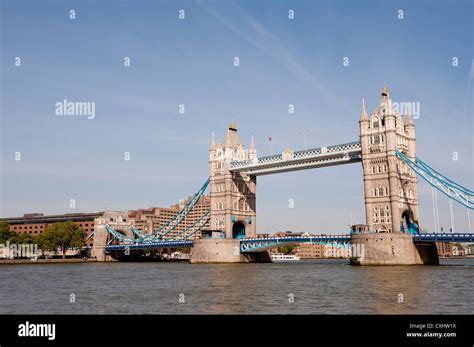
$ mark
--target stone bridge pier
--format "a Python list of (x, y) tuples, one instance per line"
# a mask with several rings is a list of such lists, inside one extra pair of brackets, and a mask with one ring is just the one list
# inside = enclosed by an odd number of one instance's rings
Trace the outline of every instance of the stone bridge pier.
[(351, 264), (362, 265), (393, 265), (438, 264), (436, 245), (415, 245), (412, 239), (412, 233), (420, 233), (420, 226), (418, 188), (416, 173), (409, 168), (403, 161), (396, 156), (397, 149), (414, 161), (416, 157), (415, 125), (409, 111), (404, 118), (393, 106), (387, 87), (384, 86), (379, 103), (369, 118), (363, 99), (359, 123), (360, 132), (361, 152), (364, 186), (364, 198), (367, 229), (364, 233), (352, 235), (352, 243), (359, 252), (352, 260)]
[(129, 230), (132, 224), (129, 220), (126, 212), (122, 212), (106, 211), (104, 215), (95, 219), (94, 224), (94, 240), (91, 252), (91, 256), (96, 258), (99, 261), (112, 261), (114, 260), (111, 255), (106, 253), (105, 248), (111, 237), (109, 233), (106, 230), (105, 225), (107, 224), (114, 229), (130, 237), (133, 237), (132, 232)]
[(236, 125), (232, 122), (229, 127), (223, 143), (217, 143), (213, 134), (209, 151), (210, 193), (211, 210), (210, 215), (210, 228), (221, 232), (224, 237), (216, 237), (208, 239), (202, 239), (194, 241), (191, 263), (229, 263), (259, 261), (260, 258), (269, 261), (268, 252), (257, 252), (261, 254), (244, 255), (240, 253), (240, 238), (256, 237), (256, 177), (242, 173), (235, 173), (230, 170), (232, 161), (247, 160), (257, 160), (257, 152), (252, 140), (248, 149), (244, 148), (239, 136)]

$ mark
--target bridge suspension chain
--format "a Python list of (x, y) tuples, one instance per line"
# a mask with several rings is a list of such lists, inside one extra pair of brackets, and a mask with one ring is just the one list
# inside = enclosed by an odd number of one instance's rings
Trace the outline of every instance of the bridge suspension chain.
[(158, 238), (162, 238), (168, 234), (176, 228), (189, 214), (200, 199), (204, 193), (208, 186), (210, 182), (210, 178), (208, 178), (203, 185), (199, 190), (187, 204), (169, 221), (163, 226), (159, 229), (148, 235), (144, 236), (144, 241), (154, 238), (158, 234)]
[[(155, 242), (163, 239), (163, 237), (167, 235), (179, 226), (182, 221), (187, 217), (204, 193), (210, 182), (210, 178), (208, 178), (198, 191), (183, 207), (177, 214), (164, 225), (150, 234), (144, 234), (138, 230), (133, 226), (129, 227), (134, 235), (139, 238), (131, 238), (113, 229), (107, 224), (105, 227), (106, 231), (114, 238), (122, 242), (142, 243), (143, 242)], [(202, 222), (209, 213), (209, 211), (198, 220), (198, 221), (184, 231), (189, 231), (191, 228), (196, 226), (198, 222)], [(193, 232), (192, 235), (201, 230), (204, 225), (206, 224), (209, 219), (207, 219), (201, 227)], [(178, 235), (184, 234), (182, 232)]]
[(125, 242), (137, 242), (137, 240), (129, 237), (117, 231), (112, 228), (107, 224), (105, 226), (106, 231), (110, 234), (115, 238), (120, 241)]
[(417, 158), (416, 160), (418, 164), (422, 166), (422, 167), (436, 176), (440, 179), (445, 181), (453, 187), (454, 187), (460, 190), (466, 194), (470, 196), (474, 196), (474, 191), (468, 189), (451, 180), (443, 175), (432, 168), (426, 163), (421, 160), (421, 159)]
[(399, 158), (411, 168), (414, 172), (420, 176), (432, 186), (444, 194), (451, 199), (470, 209), (474, 209), (474, 192), (451, 180), (433, 169), (427, 164), (418, 158), (414, 161), (397, 149), (396, 156)]
[(195, 223), (181, 232), (174, 236), (169, 237), (162, 240), (165, 241), (184, 240), (188, 239), (201, 230), (206, 224), (210, 219), (208, 216), (210, 212), (211, 211), (207, 211), (204, 215), (199, 218)]

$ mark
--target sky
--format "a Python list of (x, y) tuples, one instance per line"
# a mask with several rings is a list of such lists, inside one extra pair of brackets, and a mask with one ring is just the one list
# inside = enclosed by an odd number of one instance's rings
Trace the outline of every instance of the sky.
[[(393, 101), (420, 103), (420, 117), (416, 119), (417, 155), (434, 168), (467, 187), (474, 188), (474, 155), (472, 109), (473, 51), (473, 5), (472, 1), (161, 1), (45, 1), (1, 0), (1, 160), (0, 217), (12, 217), (34, 212), (52, 214), (132, 209), (171, 205), (196, 192), (209, 175), (208, 152), (212, 132), (222, 142), (230, 122), (235, 121), (242, 141), (248, 146), (253, 135), (259, 156), (270, 155), (271, 147), (267, 137), (272, 137), (273, 152), (280, 152), (287, 146), (296, 150), (303, 149), (306, 131), (308, 148), (356, 141), (359, 136), (358, 120), (363, 97), (370, 113), (375, 108), (385, 81)], [(365, 223), (361, 163), (258, 177), (257, 194), (257, 232), (292, 231), (346, 233), (350, 223)], [(57, 115), (55, 104), (64, 100), (95, 102), (95, 117)], [(431, 230), (434, 226), (431, 187), (419, 179), (421, 228)], [(469, 231), (467, 209), (454, 204), (455, 231)], [(448, 199), (438, 194), (441, 226), (450, 227)], [(295, 114), (288, 114), (288, 104), (294, 104)], [(179, 19), (179, 10), (185, 10), (185, 19)], [(474, 213), (470, 213), (471, 224), (474, 230)], [(15, 66), (16, 57), (21, 58), (21, 66)], [(123, 64), (126, 57), (130, 58), (130, 67)], [(290, 9), (294, 11), (294, 19), (288, 19)], [(75, 19), (70, 18), (70, 9), (75, 10)], [(234, 66), (234, 57), (239, 57), (239, 66)], [(70, 199), (75, 199), (75, 208), (70, 208)], [(184, 105), (184, 113), (179, 113), (179, 105)], [(345, 56), (350, 64), (343, 66)]]

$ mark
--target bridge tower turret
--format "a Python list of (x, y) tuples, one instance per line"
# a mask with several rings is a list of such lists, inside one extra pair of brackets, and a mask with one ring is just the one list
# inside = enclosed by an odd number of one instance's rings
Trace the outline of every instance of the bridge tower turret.
[(245, 149), (240, 140), (236, 125), (232, 122), (229, 127), (223, 144), (215, 142), (214, 134), (212, 139), (209, 154), (210, 176), (210, 195), (211, 209), (210, 228), (225, 231), (225, 237), (229, 239), (236, 239), (246, 237), (254, 237), (256, 233), (256, 176), (249, 176), (244, 173), (233, 173), (229, 171), (230, 167), (230, 162), (234, 160), (251, 160), (257, 157), (257, 153), (254, 145), (253, 140), (248, 150)]
[(391, 233), (410, 232), (419, 231), (419, 203), (416, 174), (395, 155), (396, 150), (400, 150), (413, 160), (416, 155), (416, 147), (414, 123), (408, 112), (405, 122), (401, 114), (395, 111), (386, 86), (384, 85), (379, 104), (369, 118), (365, 108), (364, 99), (362, 103), (362, 109), (359, 122), (360, 126), (360, 136), (362, 151), (366, 221), (371, 231)]

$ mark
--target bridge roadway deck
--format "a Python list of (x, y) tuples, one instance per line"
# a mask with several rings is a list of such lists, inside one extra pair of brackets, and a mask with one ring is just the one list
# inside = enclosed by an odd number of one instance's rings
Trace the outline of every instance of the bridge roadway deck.
[[(276, 247), (287, 244), (304, 243), (308, 242), (313, 243), (345, 243), (350, 242), (350, 234), (344, 234), (342, 235), (325, 235), (303, 236), (272, 237), (266, 238), (248, 238), (240, 240), (241, 252), (254, 252)], [(181, 248), (193, 246), (193, 240), (183, 240), (179, 241), (169, 241), (128, 244), (110, 245), (106, 247), (106, 251), (111, 252), (123, 252), (127, 247), (131, 250), (142, 250), (164, 248)], [(474, 242), (474, 233), (423, 233), (413, 235), (413, 241), (418, 242)]]
[(361, 145), (359, 141), (355, 141), (349, 143), (300, 151), (289, 151), (286, 153), (264, 157), (256, 158), (253, 160), (238, 160), (230, 162), (230, 172), (245, 172), (246, 174), (255, 176), (308, 169), (329, 166), (340, 165), (357, 162), (361, 162)]

